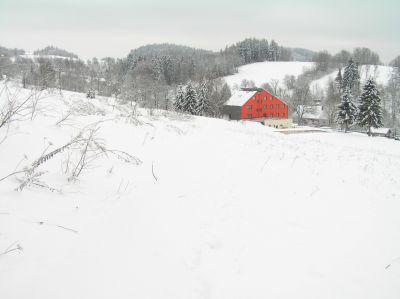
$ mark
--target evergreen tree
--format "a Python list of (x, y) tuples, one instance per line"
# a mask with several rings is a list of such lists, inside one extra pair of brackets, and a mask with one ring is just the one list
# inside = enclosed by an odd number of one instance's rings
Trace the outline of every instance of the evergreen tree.
[(174, 78), (173, 77), (175, 72), (173, 62), (170, 56), (164, 56), (163, 59), (163, 69), (165, 82), (169, 85), (172, 83)]
[(154, 78), (157, 81), (161, 81), (164, 79), (163, 75), (163, 63), (162, 58), (156, 57), (152, 59), (152, 70)]
[(279, 60), (279, 48), (277, 43), (273, 40), (272, 40), (270, 45), (269, 48), (269, 55), (268, 60), (271, 61), (275, 61)]
[(358, 68), (358, 64), (351, 59), (350, 59), (344, 70), (344, 72), (342, 82), (342, 89), (344, 90), (348, 87), (350, 91), (354, 91), (355, 88), (358, 88), (359, 84), (360, 77)]
[(174, 102), (173, 107), (174, 110), (177, 111), (183, 112), (184, 110), (183, 106), (184, 108), (185, 96), (185, 91), (182, 85), (181, 84), (178, 88), (177, 93), (176, 93)]
[(352, 96), (349, 89), (347, 88), (346, 88), (343, 93), (341, 97), (341, 102), (338, 108), (337, 122), (342, 125), (344, 125), (345, 134), (348, 130), (348, 126), (354, 123), (356, 116), (357, 109), (355, 105), (353, 104), (352, 100)]
[(50, 61), (46, 59), (40, 59), (39, 62), (38, 76), (40, 81), (39, 81), (40, 86), (44, 89), (54, 86), (56, 79), (55, 75), (56, 75), (55, 71)]
[(382, 121), (382, 114), (381, 101), (380, 94), (376, 86), (375, 82), (370, 78), (363, 87), (363, 91), (360, 97), (360, 102), (358, 118), (358, 124), (363, 127), (368, 127), (368, 135), (371, 136), (371, 127), (378, 128), (383, 126)]
[(190, 80), (186, 86), (186, 89), (185, 98), (183, 106), (183, 111), (194, 115), (196, 114), (197, 98), (196, 92), (194, 88), (192, 82), (191, 84)]
[(196, 111), (196, 115), (204, 115), (206, 112), (207, 108), (206, 108), (208, 101), (208, 89), (207, 84), (205, 80), (203, 80), (200, 84), (198, 88), (197, 96)]

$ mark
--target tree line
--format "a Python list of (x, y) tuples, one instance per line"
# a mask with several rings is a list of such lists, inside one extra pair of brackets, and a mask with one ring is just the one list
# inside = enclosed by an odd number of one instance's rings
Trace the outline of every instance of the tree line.
[[(53, 46), (49, 46), (35, 51), (33, 56), (25, 55), (23, 50), (0, 47), (0, 76), (5, 75), (10, 78), (20, 80), (24, 88), (31, 87), (42, 89), (49, 88), (87, 93), (105, 96), (114, 96), (122, 101), (139, 103), (143, 107), (154, 108), (167, 107), (166, 103), (171, 102), (181, 87), (190, 84), (198, 85), (206, 82), (209, 90), (219, 91), (206, 93), (213, 105), (219, 111), (223, 103), (220, 97), (222, 93), (226, 97), (228, 88), (220, 78), (224, 76), (234, 74), (239, 66), (253, 62), (287, 60), (291, 59), (290, 50), (280, 46), (274, 41), (247, 39), (236, 44), (229, 46), (218, 52), (209, 51), (171, 44), (156, 44), (144, 46), (133, 50), (124, 58), (116, 58), (108, 57), (101, 59), (94, 58), (86, 61), (80, 60), (76, 54)], [(208, 110), (207, 115), (215, 114)]]

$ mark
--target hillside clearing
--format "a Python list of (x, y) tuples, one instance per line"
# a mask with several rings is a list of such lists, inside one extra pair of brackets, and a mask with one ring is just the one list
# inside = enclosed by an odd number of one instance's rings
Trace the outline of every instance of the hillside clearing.
[(297, 76), (301, 74), (307, 69), (311, 68), (315, 64), (311, 62), (300, 62), (296, 61), (284, 62), (276, 62), (266, 61), (262, 62), (250, 64), (239, 67), (238, 73), (233, 75), (224, 77), (228, 85), (232, 88), (236, 85), (240, 86), (241, 82), (245, 79), (249, 81), (254, 81), (255, 85), (259, 87), (264, 83), (269, 83), (273, 80), (279, 80), (280, 82), (279, 86), (283, 87), (282, 86), (284, 77), (287, 75)]

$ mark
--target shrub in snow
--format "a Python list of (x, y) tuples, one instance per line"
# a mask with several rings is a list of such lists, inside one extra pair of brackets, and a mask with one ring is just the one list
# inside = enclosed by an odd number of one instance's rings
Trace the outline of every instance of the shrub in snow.
[(93, 99), (94, 99), (96, 95), (96, 94), (94, 89), (90, 88), (87, 92), (86, 96), (88, 97), (86, 98)]

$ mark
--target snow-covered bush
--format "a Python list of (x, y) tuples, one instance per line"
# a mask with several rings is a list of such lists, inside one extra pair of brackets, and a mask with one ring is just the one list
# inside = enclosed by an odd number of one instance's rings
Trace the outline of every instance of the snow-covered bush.
[(90, 99), (94, 99), (96, 97), (96, 93), (94, 89), (90, 88), (87, 92), (86, 97)]

